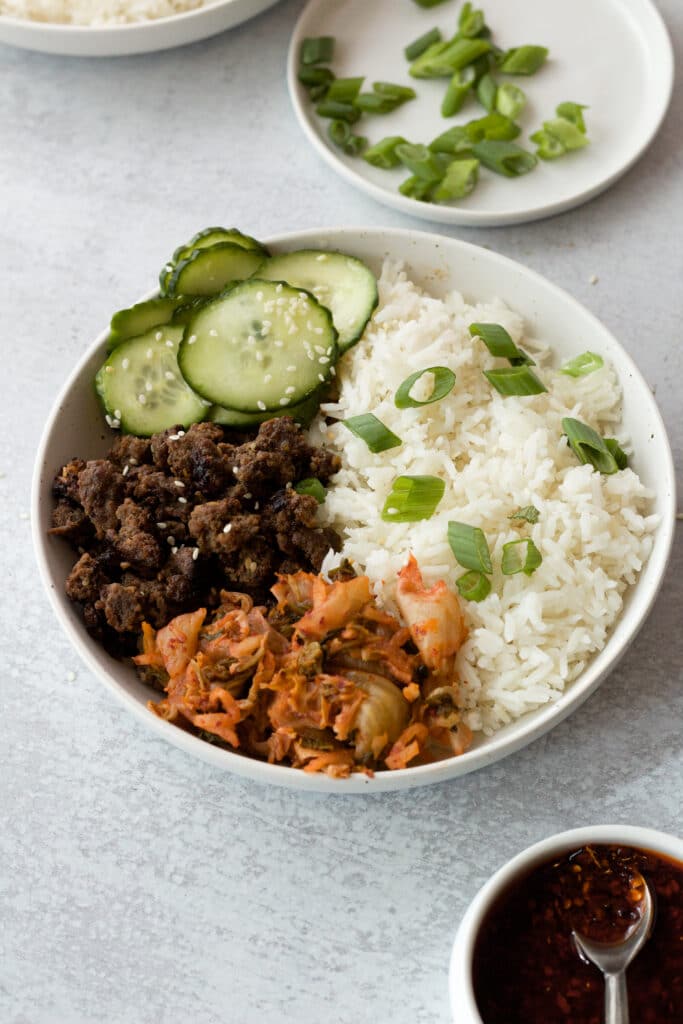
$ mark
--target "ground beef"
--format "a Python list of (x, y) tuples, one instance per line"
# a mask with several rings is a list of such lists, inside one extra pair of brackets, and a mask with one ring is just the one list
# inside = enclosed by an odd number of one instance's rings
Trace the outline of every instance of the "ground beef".
[(149, 439), (118, 436), (106, 458), (87, 462), (75, 458), (61, 469), (52, 486), (55, 499), (51, 531), (82, 551), (65, 584), (68, 597), (81, 605), (87, 628), (116, 655), (135, 653), (143, 620), (160, 629), (175, 615), (204, 606), (214, 608), (219, 603), (221, 589), (246, 591), (262, 602), (279, 572), (318, 571), (326, 552), (340, 543), (335, 532), (318, 527), (316, 499), (296, 493), (291, 486), (300, 479), (315, 476), (325, 485), (339, 467), (338, 457), (308, 444), (304, 432), (288, 416), (265, 422), (255, 435), (234, 434), (212, 423), (172, 428)]

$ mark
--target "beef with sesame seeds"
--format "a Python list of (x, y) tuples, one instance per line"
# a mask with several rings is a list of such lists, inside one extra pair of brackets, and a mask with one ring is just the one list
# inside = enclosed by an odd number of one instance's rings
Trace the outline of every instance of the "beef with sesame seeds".
[(211, 610), (219, 603), (221, 589), (245, 591), (262, 601), (280, 572), (318, 570), (326, 552), (340, 542), (335, 532), (319, 528), (316, 500), (294, 492), (293, 483), (315, 475), (325, 484), (340, 465), (337, 457), (308, 443), (305, 432), (287, 416), (263, 423), (255, 434), (237, 434), (211, 422), (171, 428), (148, 439), (124, 435), (117, 438), (106, 458), (85, 462), (74, 458), (55, 477), (52, 533), (67, 540), (81, 553), (66, 582), (66, 595), (81, 606), (87, 629), (118, 657), (136, 653), (140, 625), (145, 620), (158, 630), (175, 616), (203, 605)]

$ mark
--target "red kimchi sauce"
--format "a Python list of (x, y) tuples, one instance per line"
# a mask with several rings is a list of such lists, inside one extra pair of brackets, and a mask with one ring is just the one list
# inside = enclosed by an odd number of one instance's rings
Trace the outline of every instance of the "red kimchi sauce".
[(631, 1024), (683, 1024), (683, 864), (651, 851), (616, 845), (585, 846), (539, 866), (510, 886), (492, 907), (480, 928), (473, 959), (473, 983), (479, 1012), (485, 1024), (603, 1024), (604, 981), (598, 969), (580, 958), (571, 936), (573, 929), (596, 941), (619, 942), (639, 919), (643, 877), (648, 881), (655, 897), (655, 923), (650, 937), (627, 971)]

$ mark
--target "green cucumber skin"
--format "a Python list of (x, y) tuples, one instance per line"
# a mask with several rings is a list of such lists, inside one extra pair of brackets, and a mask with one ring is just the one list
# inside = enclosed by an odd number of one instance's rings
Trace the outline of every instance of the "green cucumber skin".
[[(178, 363), (182, 376), (197, 393), (216, 406), (249, 415), (258, 415), (262, 412), (271, 413), (286, 411), (308, 400), (334, 375), (334, 368), (338, 358), (337, 334), (329, 310), (320, 304), (312, 294), (300, 288), (293, 289), (287, 282), (271, 282), (250, 278), (231, 286), (202, 308), (187, 324), (178, 352)], [(239, 394), (227, 399), (215, 391), (216, 382), (213, 378), (207, 386), (206, 379), (199, 380), (191, 364), (196, 361), (197, 349), (192, 350), (192, 338), (203, 334), (202, 320), (228, 299), (239, 299), (242, 291), (271, 290), (275, 292), (277, 288), (286, 289), (293, 294), (306, 296), (319, 316), (327, 331), (327, 337), (316, 337), (315, 341), (327, 346), (330, 351), (328, 364), (324, 367), (316, 363), (305, 391), (300, 377), (290, 379), (296, 381), (299, 394), (295, 394), (291, 405), (282, 407), (279, 403), (281, 392), (267, 404), (264, 395), (265, 408), (259, 407), (257, 397), (249, 392), (249, 383)], [(235, 372), (243, 381), (245, 372), (236, 368)], [(286, 358), (297, 360), (300, 354), (296, 353)], [(280, 358), (278, 354), (274, 354), (274, 358)], [(303, 367), (308, 372), (308, 364)]]
[(321, 392), (315, 391), (312, 395), (295, 405), (277, 411), (254, 413), (244, 413), (215, 405), (211, 407), (208, 417), (210, 421), (232, 430), (249, 429), (271, 419), (287, 415), (304, 427), (309, 427), (319, 409), (322, 398)]
[(166, 297), (153, 298), (136, 304), (131, 307), (117, 311), (111, 318), (109, 338), (107, 344), (107, 352), (111, 352), (116, 347), (124, 341), (143, 334), (155, 327), (163, 326), (171, 322), (177, 308), (188, 301), (183, 295), (176, 298)]
[[(224, 242), (202, 249), (195, 249), (188, 258), (180, 261), (171, 273), (166, 284), (166, 292), (170, 296), (185, 294), (191, 297), (202, 295), (215, 296), (221, 293), (230, 282), (239, 281), (251, 277), (262, 261), (257, 250), (248, 250), (231, 242)], [(207, 281), (201, 285), (201, 290), (197, 290), (196, 284), (191, 283), (197, 273), (197, 268), (201, 269), (213, 259), (220, 262), (222, 256), (227, 263), (230, 255), (238, 268), (241, 264), (241, 269), (228, 275), (221, 275), (222, 279), (214, 285)]]
[(260, 252), (265, 260), (269, 255), (268, 249), (256, 239), (243, 233), (236, 228), (208, 227), (197, 233), (186, 243), (176, 248), (171, 258), (163, 267), (159, 275), (160, 293), (162, 297), (167, 296), (169, 283), (174, 270), (180, 261), (188, 258), (198, 249), (205, 248), (222, 241), (229, 241), (247, 250)]

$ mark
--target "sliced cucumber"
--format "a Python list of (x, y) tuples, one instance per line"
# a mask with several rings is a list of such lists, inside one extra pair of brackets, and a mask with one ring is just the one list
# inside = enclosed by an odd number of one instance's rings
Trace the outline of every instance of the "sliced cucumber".
[(171, 296), (184, 295), (215, 295), (222, 291), (229, 283), (243, 280), (251, 276), (262, 261), (261, 252), (254, 250), (247, 250), (231, 242), (222, 242), (205, 249), (195, 250), (188, 258), (180, 261), (170, 275), (166, 286), (167, 294)]
[(261, 279), (285, 281), (292, 286), (310, 291), (321, 303), (330, 309), (337, 332), (340, 354), (357, 342), (378, 303), (377, 280), (366, 265), (356, 258), (341, 253), (312, 250), (300, 250), (268, 258), (256, 271), (254, 275)]
[(283, 409), (297, 404), (310, 395), (331, 377), (338, 353), (335, 330), (330, 313), (311, 294), (282, 283), (251, 279), (235, 286), (200, 310), (186, 326), (178, 357), (181, 372), (191, 387), (209, 401), (236, 411), (254, 413)]
[(165, 297), (153, 299), (139, 303), (129, 308), (118, 311), (112, 316), (107, 350), (110, 351), (124, 340), (141, 335), (154, 327), (161, 326), (171, 321), (177, 308), (190, 300), (180, 296), (176, 298)]
[(171, 276), (179, 262), (189, 258), (196, 250), (206, 248), (222, 242), (231, 242), (244, 249), (260, 252), (263, 258), (268, 257), (268, 251), (262, 244), (252, 237), (244, 234), (235, 228), (227, 229), (220, 227), (209, 227), (199, 232), (187, 243), (177, 248), (172, 257), (163, 267), (159, 277), (162, 296), (166, 295)]
[(312, 395), (300, 402), (277, 411), (254, 413), (245, 413), (215, 405), (211, 409), (208, 416), (209, 420), (229, 428), (244, 429), (259, 425), (266, 421), (280, 416), (287, 415), (303, 426), (308, 427), (319, 410), (321, 398), (320, 394), (317, 390)]
[(183, 297), (180, 303), (175, 310), (170, 322), (174, 325), (180, 325), (185, 326), (198, 310), (208, 304), (213, 298), (209, 296), (196, 296), (192, 298)]
[(181, 375), (178, 367), (177, 354), (184, 328), (166, 325), (125, 341), (115, 348), (96, 375), (95, 386), (111, 425), (120, 426), (123, 432), (147, 437), (177, 424), (188, 426), (205, 418), (209, 405), (191, 390)]

